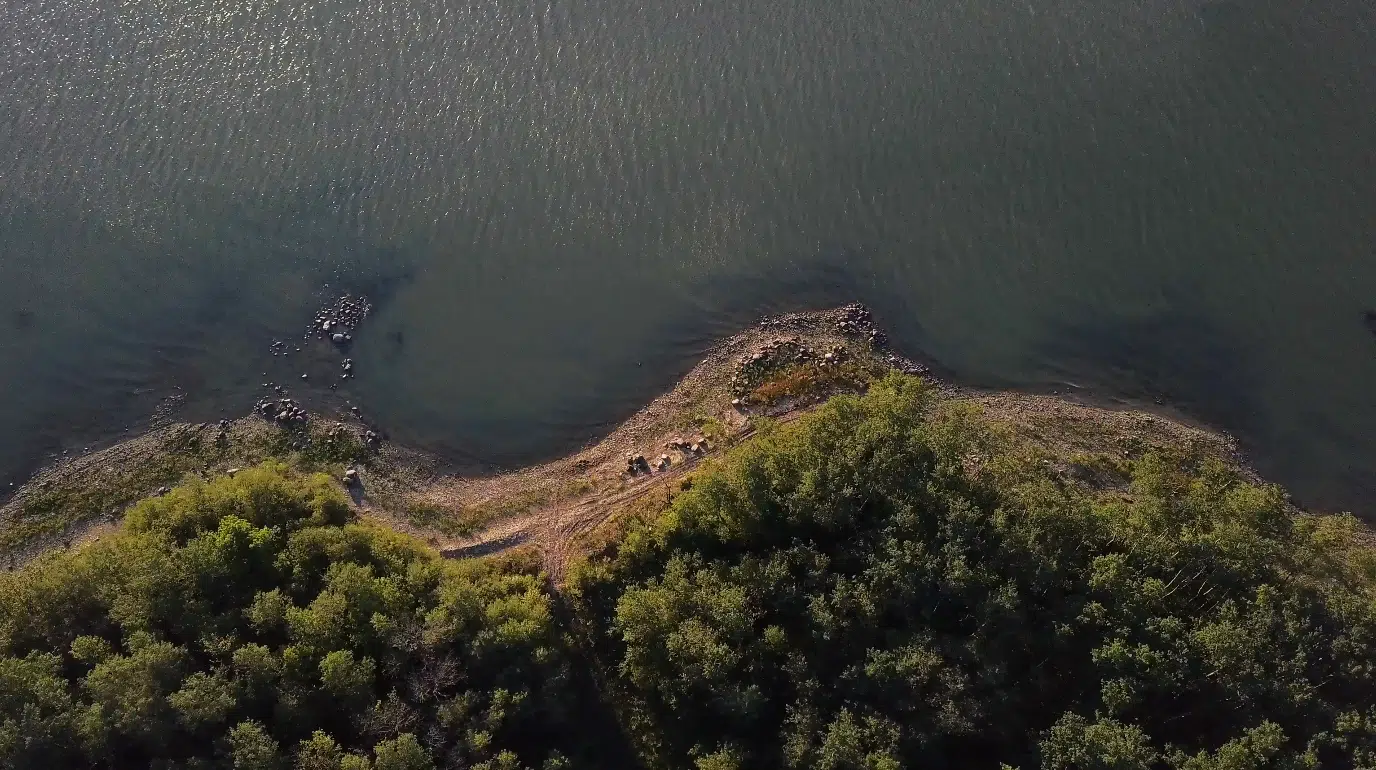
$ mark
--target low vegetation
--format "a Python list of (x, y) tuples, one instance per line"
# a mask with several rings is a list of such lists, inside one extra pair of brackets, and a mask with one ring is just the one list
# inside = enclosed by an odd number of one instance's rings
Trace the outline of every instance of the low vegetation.
[(347, 501), (331, 479), (270, 464), (137, 504), (118, 535), (0, 576), (0, 767), (201, 768), (339, 770), (650, 768), (666, 770), (976, 768), (1159, 770), (1376, 767), (1376, 560), (1351, 517), (1296, 516), (1279, 489), (1250, 483), (1219, 457), (1178, 447), (1146, 447), (1130, 455), (1053, 457), (994, 425), (971, 405), (941, 400), (916, 379), (892, 377), (787, 424), (763, 423), (755, 436), (669, 486), (635, 500), (636, 510), (585, 541), (594, 549), (557, 593), (538, 574), (538, 563), (512, 557), (448, 561), (402, 534), (350, 520)]
[[(463, 506), (454, 509), (424, 499), (400, 501), (407, 522), (419, 527), (431, 529), (450, 537), (466, 537), (474, 535), (495, 521), (523, 514), (548, 502), (553, 495), (546, 488), (531, 488), (505, 498)], [(564, 494), (569, 495), (581, 494), (593, 488), (592, 481), (581, 479), (565, 488)]]
[(14, 549), (45, 537), (61, 536), (78, 524), (116, 515), (160, 487), (178, 484), (188, 476), (234, 465), (250, 465), (276, 459), (302, 471), (335, 471), (364, 459), (368, 450), (354, 433), (316, 426), (287, 428), (255, 423), (224, 433), (193, 425), (173, 427), (145, 440), (127, 457), (118, 457), (108, 466), (103, 462), (88, 462), (87, 469), (58, 476), (15, 501), (12, 515), (0, 521), (0, 550)]
[(883, 368), (869, 362), (846, 361), (835, 363), (811, 361), (791, 364), (769, 373), (765, 379), (750, 390), (744, 399), (747, 404), (767, 405), (788, 399), (812, 399), (839, 392), (862, 392), (883, 372)]

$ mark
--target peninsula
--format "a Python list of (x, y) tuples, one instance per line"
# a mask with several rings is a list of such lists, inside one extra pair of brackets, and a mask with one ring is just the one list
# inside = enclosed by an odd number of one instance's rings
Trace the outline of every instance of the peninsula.
[(937, 381), (922, 365), (892, 352), (862, 306), (773, 318), (720, 343), (677, 385), (602, 439), (564, 458), (507, 473), (457, 476), (432, 455), (391, 444), (359, 414), (320, 416), (283, 402), (221, 424), (177, 424), (46, 470), (0, 507), (0, 541), (11, 564), (0, 580), (0, 767), (52, 766), (390, 770), (561, 768), (1176, 768), (1369, 767), (1376, 756), (1376, 556), (1368, 529), (1351, 516), (1305, 512), (1247, 468), (1230, 438), (1156, 414), (1047, 396), (972, 391)]

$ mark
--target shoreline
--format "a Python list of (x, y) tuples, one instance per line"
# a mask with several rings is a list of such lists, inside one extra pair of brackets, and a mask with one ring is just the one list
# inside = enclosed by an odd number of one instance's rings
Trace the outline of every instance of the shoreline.
[(1030, 443), (1067, 452), (1125, 454), (1158, 444), (1187, 446), (1223, 457), (1253, 480), (1261, 480), (1239, 451), (1236, 439), (1159, 405), (1134, 404), (1078, 392), (1049, 394), (983, 389), (957, 385), (936, 366), (893, 353), (862, 305), (770, 317), (714, 344), (678, 383), (607, 433), (560, 458), (507, 471), (450, 474), (451, 465), (433, 453), (366, 438), (375, 428), (357, 414), (311, 415), (286, 428), (258, 413), (216, 424), (171, 423), (96, 451), (46, 466), (0, 503), (0, 551), (11, 568), (52, 549), (76, 547), (113, 528), (128, 505), (188, 477), (206, 478), (271, 459), (305, 470), (324, 470), (339, 479), (352, 468), (356, 479), (345, 484), (360, 515), (416, 536), (450, 557), (476, 556), (526, 545), (535, 548), (556, 580), (581, 540), (635, 501), (690, 472), (705, 459), (750, 435), (761, 418), (787, 421), (805, 413), (834, 393), (862, 390), (866, 382), (891, 370), (920, 375), (944, 398), (970, 401)]

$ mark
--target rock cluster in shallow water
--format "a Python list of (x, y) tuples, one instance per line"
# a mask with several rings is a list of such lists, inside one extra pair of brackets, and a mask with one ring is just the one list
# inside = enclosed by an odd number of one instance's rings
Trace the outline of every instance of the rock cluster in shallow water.
[(317, 312), (307, 330), (307, 336), (325, 339), (341, 346), (352, 341), (352, 331), (358, 327), (371, 311), (373, 305), (365, 298), (344, 294)]

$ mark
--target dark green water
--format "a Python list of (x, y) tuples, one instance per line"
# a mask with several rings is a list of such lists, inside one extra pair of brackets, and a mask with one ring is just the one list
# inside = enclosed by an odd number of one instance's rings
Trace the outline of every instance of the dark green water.
[(338, 363), (318, 351), (275, 360), (268, 343), (299, 331), (322, 297), (343, 287), (368, 292), (379, 306), (353, 350), (359, 377), (339, 393), (293, 388), (315, 404), (350, 397), (400, 438), (469, 458), (507, 464), (558, 454), (606, 429), (677, 378), (711, 342), (769, 312), (858, 300), (870, 304), (903, 351), (929, 358), (968, 382), (1164, 401), (1239, 435), (1262, 469), (1309, 502), (1376, 515), (1376, 340), (1361, 319), (1376, 299), (1376, 13), (1367, 1), (837, 0), (435, 0), (28, 0), (0, 5), (0, 482), (65, 446), (77, 449), (145, 423), (156, 401), (181, 387), (188, 419), (243, 413), (267, 380), (322, 383)]

